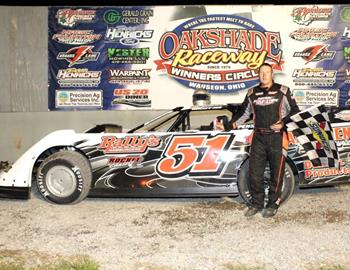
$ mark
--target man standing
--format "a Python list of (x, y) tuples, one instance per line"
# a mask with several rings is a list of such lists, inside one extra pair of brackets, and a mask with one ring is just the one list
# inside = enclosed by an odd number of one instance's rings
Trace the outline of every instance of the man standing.
[[(259, 69), (259, 74), (260, 84), (253, 88), (249, 89), (242, 106), (240, 113), (234, 116), (231, 121), (233, 129), (236, 129), (238, 125), (243, 124), (253, 113), (254, 126), (254, 130), (249, 160), (250, 193), (252, 200), (244, 216), (252, 216), (261, 211), (264, 217), (271, 217), (275, 215), (279, 206), (284, 173), (285, 161), (287, 155), (288, 141), (285, 124), (290, 121), (290, 116), (298, 112), (299, 109), (288, 87), (278, 84), (273, 81), (273, 71), (271, 65), (264, 63)], [(265, 193), (264, 180), (264, 173), (267, 161), (270, 165), (271, 177), (268, 184), (269, 185), (268, 204), (264, 209), (264, 197)], [(217, 128), (223, 129), (222, 125), (218, 124)]]

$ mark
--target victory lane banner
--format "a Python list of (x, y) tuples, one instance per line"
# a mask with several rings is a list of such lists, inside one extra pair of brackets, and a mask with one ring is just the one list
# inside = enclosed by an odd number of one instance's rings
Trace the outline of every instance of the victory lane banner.
[(348, 65), (350, 58), (350, 7), (337, 5), (261, 6), (205, 6), (103, 7), (50, 7), (48, 20), (49, 30), (48, 40), (49, 56), (49, 97), (48, 104), (49, 110), (115, 110), (138, 109), (167, 109), (179, 106), (192, 106), (192, 93), (197, 89), (206, 89), (211, 95), (212, 104), (233, 103), (241, 103), (248, 89), (258, 84), (258, 69), (265, 61), (272, 65), (275, 75), (275, 81), (289, 86), (295, 95), (297, 103), (302, 108), (321, 103), (327, 106), (344, 107), (350, 105), (350, 69)]

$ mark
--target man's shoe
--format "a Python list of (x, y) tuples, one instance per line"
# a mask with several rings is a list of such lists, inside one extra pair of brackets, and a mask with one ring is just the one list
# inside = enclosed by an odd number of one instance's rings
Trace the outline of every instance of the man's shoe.
[(262, 210), (254, 207), (248, 207), (247, 211), (244, 213), (245, 218), (246, 217), (249, 217), (254, 215), (258, 213), (258, 212)]
[(262, 215), (265, 218), (273, 217), (276, 214), (278, 209), (274, 208), (265, 208), (264, 210), (263, 208)]

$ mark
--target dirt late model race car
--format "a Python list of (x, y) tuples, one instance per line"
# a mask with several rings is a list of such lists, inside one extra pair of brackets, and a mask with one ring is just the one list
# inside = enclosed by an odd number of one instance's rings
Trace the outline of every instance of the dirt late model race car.
[[(249, 201), (250, 196), (248, 186), (248, 181), (250, 136), (253, 131), (253, 125), (248, 123), (235, 130), (219, 131), (213, 129), (213, 119), (229, 119), (238, 111), (239, 105), (229, 104), (228, 105), (197, 107), (188, 108), (178, 107), (132, 129), (125, 133), (115, 132), (113, 125), (104, 124), (95, 126), (82, 133), (77, 133), (73, 130), (58, 130), (43, 138), (22, 155), (13, 165), (0, 173), (0, 197), (29, 198), (31, 187), (36, 186), (41, 195), (51, 202), (61, 204), (77, 203), (87, 196), (98, 197), (172, 197), (215, 196), (234, 196), (240, 194), (244, 200)], [(350, 183), (350, 132), (349, 111), (341, 111), (333, 115), (333, 132), (340, 156), (340, 168), (313, 167), (305, 152), (289, 133), (290, 142), (282, 191), (282, 201), (286, 201), (292, 194), (296, 186), (305, 187)], [(268, 163), (264, 177), (269, 178)]]

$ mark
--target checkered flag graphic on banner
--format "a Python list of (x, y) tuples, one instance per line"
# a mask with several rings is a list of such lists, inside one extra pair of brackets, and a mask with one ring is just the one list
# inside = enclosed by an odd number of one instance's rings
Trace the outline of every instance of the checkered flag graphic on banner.
[(337, 147), (332, 135), (332, 130), (328, 114), (324, 105), (318, 105), (310, 108), (290, 117), (293, 122), (287, 123), (288, 131), (292, 132), (296, 139), (301, 144), (310, 160), (314, 166), (339, 167), (338, 158), (338, 152)]

